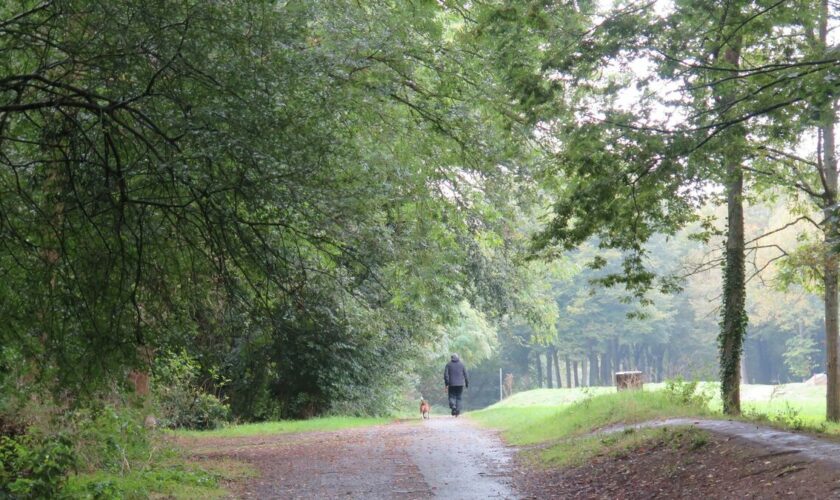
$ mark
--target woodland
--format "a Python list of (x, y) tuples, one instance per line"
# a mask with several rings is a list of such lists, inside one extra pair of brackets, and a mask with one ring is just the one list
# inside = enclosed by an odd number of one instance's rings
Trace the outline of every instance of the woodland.
[[(835, 4), (828, 0), (526, 0), (198, 1), (10, 0), (0, 3), (0, 412), (1, 454), (84, 455), (78, 435), (146, 417), (162, 427), (212, 428), (229, 422), (393, 413), (408, 400), (443, 397), (442, 365), (457, 351), (471, 369), (470, 406), (483, 406), (499, 399), (501, 370), (510, 389), (611, 385), (614, 371), (638, 368), (653, 382), (678, 377), (719, 380), (725, 413), (740, 413), (739, 383), (783, 383), (826, 372), (827, 420), (840, 421), (840, 369), (838, 365), (838, 173), (835, 138), (840, 70)], [(18, 492), (37, 487), (37, 473), (27, 469), (31, 482), (17, 484)], [(19, 474), (6, 465), (0, 484)]]

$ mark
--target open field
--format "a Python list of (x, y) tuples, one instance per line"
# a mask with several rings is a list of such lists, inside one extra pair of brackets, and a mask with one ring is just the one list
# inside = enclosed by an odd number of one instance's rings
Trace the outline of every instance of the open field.
[[(818, 424), (824, 421), (825, 407), (825, 386), (809, 385), (802, 383), (790, 383), (792, 384), (772, 385), (742, 384), (741, 389), (742, 406), (746, 415), (759, 414), (771, 417), (781, 413), (786, 414), (795, 413), (810, 424)], [(540, 407), (555, 409), (559, 406), (565, 406), (590, 397), (616, 392), (614, 387), (585, 387), (570, 389), (539, 389), (517, 393), (489, 408), (528, 407), (535, 411), (541, 411)], [(719, 393), (719, 384), (715, 382), (699, 382), (698, 391), (710, 395), (709, 409), (714, 412), (719, 412), (721, 408)], [(645, 384), (645, 391), (654, 391), (664, 388), (665, 383)]]

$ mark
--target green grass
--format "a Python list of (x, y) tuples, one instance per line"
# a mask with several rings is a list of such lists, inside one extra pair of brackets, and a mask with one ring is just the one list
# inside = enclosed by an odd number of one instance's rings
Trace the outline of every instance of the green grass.
[[(796, 430), (805, 429), (833, 434), (840, 434), (840, 424), (830, 424), (825, 421), (825, 407), (826, 387), (799, 383), (777, 385), (741, 384), (741, 399), (743, 415), (748, 419), (768, 421), (782, 427), (791, 427)], [(721, 413), (722, 409), (718, 382), (700, 382), (698, 388), (712, 396), (709, 407), (713, 412)], [(662, 388), (665, 384), (647, 384), (646, 389)]]
[[(525, 445), (556, 440), (592, 432), (594, 430), (617, 424), (631, 424), (660, 418), (694, 416), (704, 414), (708, 411), (699, 407), (680, 404), (663, 391), (645, 391), (606, 392), (600, 395), (580, 398), (573, 402), (554, 406), (531, 404), (524, 406), (516, 406), (506, 401), (477, 412), (472, 412), (468, 415), (480, 424), (501, 430), (506, 440), (515, 445)], [(523, 400), (527, 401), (531, 398), (523, 396)]]
[(540, 465), (558, 467), (579, 466), (591, 461), (594, 457), (604, 457), (617, 458), (629, 455), (642, 448), (655, 448), (663, 445), (676, 448), (685, 447), (692, 450), (702, 448), (709, 440), (709, 433), (698, 429), (689, 427), (672, 427), (668, 428), (654, 428), (634, 430), (606, 435), (588, 435), (577, 438), (572, 442), (554, 445), (532, 455)]
[[(580, 465), (598, 455), (619, 455), (653, 440), (670, 441), (677, 438), (684, 440), (684, 434), (692, 431), (681, 429), (676, 430), (648, 429), (604, 435), (592, 434), (597, 430), (615, 425), (630, 424), (665, 418), (703, 416), (711, 414), (710, 410), (700, 405), (683, 403), (669, 391), (653, 390), (616, 392), (610, 388), (599, 388), (599, 390), (571, 390), (565, 389), (528, 391), (483, 410), (469, 413), (469, 417), (481, 425), (501, 430), (506, 441), (515, 445), (537, 445), (529, 454), (540, 464), (558, 466)], [(703, 438), (691, 438), (699, 442)]]
[(179, 460), (170, 460), (169, 462), (131, 470), (124, 473), (101, 471), (74, 475), (69, 478), (66, 492), (71, 498), (88, 499), (135, 499), (160, 498), (190, 499), (197, 498), (209, 499), (226, 498), (230, 494), (219, 485), (223, 481), (231, 481), (257, 477), (257, 472), (250, 465), (230, 460), (203, 461), (200, 465)]
[[(544, 464), (561, 465), (581, 464), (595, 456), (620, 454), (652, 440), (660, 442), (675, 440), (683, 445), (704, 440), (701, 431), (648, 429), (605, 436), (592, 433), (596, 430), (614, 425), (636, 423), (658, 419), (682, 417), (720, 417), (721, 407), (718, 382), (700, 382), (696, 391), (707, 395), (708, 405), (686, 404), (665, 389), (665, 384), (646, 384), (644, 391), (615, 392), (614, 388), (543, 389), (521, 392), (483, 410), (469, 413), (470, 418), (482, 425), (500, 430), (505, 440), (512, 444), (533, 447), (532, 455)], [(825, 387), (797, 383), (781, 385), (742, 385), (741, 394), (744, 419), (753, 421), (757, 420), (782, 428), (840, 434), (840, 425), (825, 423)], [(695, 431), (701, 434), (688, 437), (686, 433)]]
[(562, 389), (537, 389), (516, 393), (496, 404), (491, 408), (518, 407), (542, 406), (551, 407), (564, 406), (594, 396), (615, 393), (616, 391), (614, 387), (586, 387), (582, 388)]
[(293, 420), (268, 422), (249, 424), (233, 425), (218, 429), (206, 431), (175, 431), (175, 435), (189, 437), (241, 437), (285, 433), (321, 431), (333, 431), (343, 429), (384, 424), (393, 420), (389, 418), (363, 417), (325, 417), (306, 420)]

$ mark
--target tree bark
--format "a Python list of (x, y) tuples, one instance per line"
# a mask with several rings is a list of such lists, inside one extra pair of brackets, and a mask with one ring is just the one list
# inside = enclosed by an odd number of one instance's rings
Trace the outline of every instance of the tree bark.
[(665, 378), (664, 362), (665, 352), (664, 348), (659, 352), (657, 353), (656, 358), (656, 362), (657, 382), (662, 382)]
[(823, 278), (824, 284), (825, 331), (826, 341), (827, 404), (826, 411), (826, 420), (834, 422), (840, 421), (840, 371), (838, 371), (838, 278), (840, 272), (837, 253), (833, 248), (837, 243), (840, 233), (836, 219), (837, 190), (838, 186), (837, 163), (835, 153), (834, 109), (821, 128), (823, 147), (823, 165), (825, 181), (824, 205), (825, 223), (824, 239), (825, 249)]
[[(838, 278), (840, 272), (837, 253), (834, 247), (838, 244), (839, 231), (837, 220), (837, 201), (838, 179), (835, 138), (836, 102), (832, 99), (821, 112), (821, 121), (819, 133), (821, 146), (822, 179), (824, 186), (823, 200), (824, 224), (824, 261), (823, 265), (826, 362), (827, 385), (826, 392), (826, 420), (833, 422), (840, 422), (840, 367), (838, 367)], [(829, 0), (822, 0), (820, 6), (819, 33), (819, 47), (824, 51), (827, 46), (829, 7)]]
[(601, 371), (600, 375), (601, 381), (604, 386), (610, 386), (612, 378), (610, 374), (612, 370), (611, 371), (610, 355), (609, 353), (610, 349), (608, 345), (607, 349), (601, 357), (601, 361), (600, 365)]
[(536, 358), (536, 373), (537, 381), (536, 379), (537, 388), (542, 388), (542, 369), (541, 356), (537, 351)]
[(552, 357), (550, 353), (550, 349), (546, 351), (546, 384), (548, 388), (553, 388), (553, 368)]
[(581, 381), (583, 386), (586, 386), (587, 384), (589, 373), (589, 369), (587, 357), (584, 356), (581, 360)]
[(594, 351), (589, 353), (589, 386), (596, 386), (601, 385), (599, 378), (600, 374), (600, 370), (597, 353), (596, 354)]
[(556, 378), (556, 384), (557, 388), (562, 388), (562, 381), (561, 377), (559, 357), (556, 348), (552, 346), (551, 348), (551, 352), (554, 363), (555, 372)]
[(566, 373), (567, 388), (572, 388), (572, 384), (571, 367), (570, 361), (568, 355), (564, 355), (564, 361)]
[(573, 367), (574, 387), (578, 387), (580, 386), (579, 382), (578, 371), (578, 361), (576, 360), (574, 361), (573, 362)]
[[(730, 128), (723, 152), (727, 206), (727, 229), (723, 285), (723, 302), (721, 328), (718, 338), (720, 363), (721, 393), (724, 413), (732, 415), (740, 414), (740, 360), (747, 323), (747, 317), (745, 307), (746, 293), (745, 286), (745, 252), (743, 198), (743, 143), (746, 133), (743, 126), (738, 125)], [(717, 65), (735, 69), (739, 68), (742, 39), (740, 35), (736, 34), (728, 38), (725, 45), (714, 55)], [(731, 105), (734, 93), (725, 85), (720, 85), (716, 91), (716, 103), (722, 110)], [(722, 21), (722, 25), (726, 26), (729, 20), (725, 17)]]

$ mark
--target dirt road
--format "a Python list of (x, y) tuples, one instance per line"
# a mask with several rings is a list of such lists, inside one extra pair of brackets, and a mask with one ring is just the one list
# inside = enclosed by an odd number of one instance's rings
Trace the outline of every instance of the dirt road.
[(260, 477), (246, 484), (232, 485), (236, 498), (319, 498), (409, 499), (432, 498), (463, 499), (518, 498), (510, 480), (511, 453), (494, 434), (477, 428), (465, 418), (439, 417), (424, 421), (399, 422), (387, 425), (325, 433), (313, 433), (242, 438), (202, 439), (194, 450), (197, 456), (211, 458), (225, 457), (250, 462), (261, 472)]
[[(227, 458), (248, 462), (261, 472), (258, 478), (229, 486), (235, 498), (284, 499), (312, 498), (407, 499), (445, 498), (451, 499), (522, 498), (536, 499), (573, 498), (599, 499), (698, 498), (733, 499), (748, 498), (840, 498), (840, 443), (740, 422), (680, 419), (646, 423), (640, 427), (667, 427), (675, 431), (619, 455), (600, 456), (583, 466), (565, 469), (528, 467), (526, 456), (540, 453), (545, 447), (522, 448), (518, 458), (514, 449), (505, 447), (494, 433), (477, 428), (466, 418), (439, 417), (426, 421), (414, 420), (358, 429), (240, 438), (201, 438), (188, 444), (197, 460)], [(705, 438), (680, 431), (691, 426), (710, 433)], [(616, 427), (599, 431), (605, 435), (626, 429)]]

